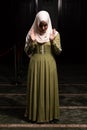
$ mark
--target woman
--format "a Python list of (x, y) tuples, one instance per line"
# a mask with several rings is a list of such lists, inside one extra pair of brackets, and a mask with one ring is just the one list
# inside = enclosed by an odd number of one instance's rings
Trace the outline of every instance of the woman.
[(26, 41), (24, 51), (25, 49), (26, 54), (30, 57), (29, 68), (28, 68), (27, 95), (26, 111), (25, 115), (28, 119), (29, 121), (36, 122), (40, 123), (53, 121), (55, 119), (59, 119), (59, 103), (58, 84), (58, 80), (56, 63), (53, 54), (53, 52), (57, 54), (60, 54), (61, 50), (62, 52), (60, 41), (60, 36), (58, 32), (54, 29), (52, 29), (52, 26), (50, 17), (48, 12), (46, 11), (39, 11), (36, 16), (33, 24), (26, 37)]

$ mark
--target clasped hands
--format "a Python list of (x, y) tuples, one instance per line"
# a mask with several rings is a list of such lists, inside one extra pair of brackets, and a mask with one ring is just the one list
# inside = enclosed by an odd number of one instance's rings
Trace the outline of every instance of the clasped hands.
[[(33, 28), (30, 32), (30, 36), (32, 41), (35, 41), (36, 39), (36, 35), (34, 30)], [(49, 40), (52, 41), (54, 40), (55, 36), (56, 29), (53, 29), (51, 34), (50, 35)]]

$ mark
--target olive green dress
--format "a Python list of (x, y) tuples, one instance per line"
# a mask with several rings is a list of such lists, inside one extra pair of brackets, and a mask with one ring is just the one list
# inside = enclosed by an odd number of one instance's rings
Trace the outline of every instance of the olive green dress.
[(29, 41), (29, 43), (26, 43), (24, 49), (27, 55), (29, 55), (32, 53), (29, 64), (28, 71), (27, 85), (26, 104), (26, 111), (25, 115), (30, 121), (43, 122), (48, 122), (55, 119), (59, 119), (60, 112), (59, 105), (59, 100), (58, 85), (58, 81), (57, 68), (54, 56), (53, 57), (53, 53), (60, 54), (61, 50), (60, 39), (59, 33), (55, 38), (52, 43), (49, 42), (41, 44), (36, 42)]

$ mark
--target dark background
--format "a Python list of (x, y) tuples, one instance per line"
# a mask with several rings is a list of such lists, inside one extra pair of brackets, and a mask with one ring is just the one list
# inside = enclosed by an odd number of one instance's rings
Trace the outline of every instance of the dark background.
[(14, 71), (15, 75), (25, 68), (29, 60), (24, 51), (25, 38), (27, 33), (33, 22), (35, 16), (38, 11), (43, 9), (48, 11), (50, 14), (52, 21), (53, 27), (54, 27), (59, 31), (61, 38), (61, 43), (63, 51), (62, 52), (60, 56), (56, 57), (56, 61), (62, 63), (71, 63), (86, 64), (87, 62), (86, 58), (87, 52), (86, 46), (87, 42), (86, 29), (86, 0), (38, 0), (38, 4), (37, 5), (35, 0), (3, 0), (0, 5), (0, 23), (1, 21), (0, 28), (1, 37), (0, 35), (1, 40), (0, 45), (0, 65), (1, 71), (4, 66), (4, 70), (7, 66), (7, 69), (11, 67)]

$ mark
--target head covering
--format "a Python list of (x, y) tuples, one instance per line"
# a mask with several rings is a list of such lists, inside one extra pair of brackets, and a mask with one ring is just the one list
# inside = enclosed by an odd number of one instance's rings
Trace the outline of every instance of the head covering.
[[(39, 43), (49, 42), (50, 38), (49, 40), (50, 35), (52, 32), (52, 26), (51, 19), (48, 12), (43, 10), (41, 11), (39, 11), (36, 16), (32, 26), (29, 31), (26, 37), (26, 41), (29, 39), (30, 33), (32, 29), (34, 30), (36, 37), (36, 41)], [(37, 25), (38, 27), (41, 21), (45, 21), (48, 25), (48, 27), (45, 33), (41, 34), (39, 33)], [(56, 30), (55, 32), (55, 36), (56, 36), (58, 32)]]

